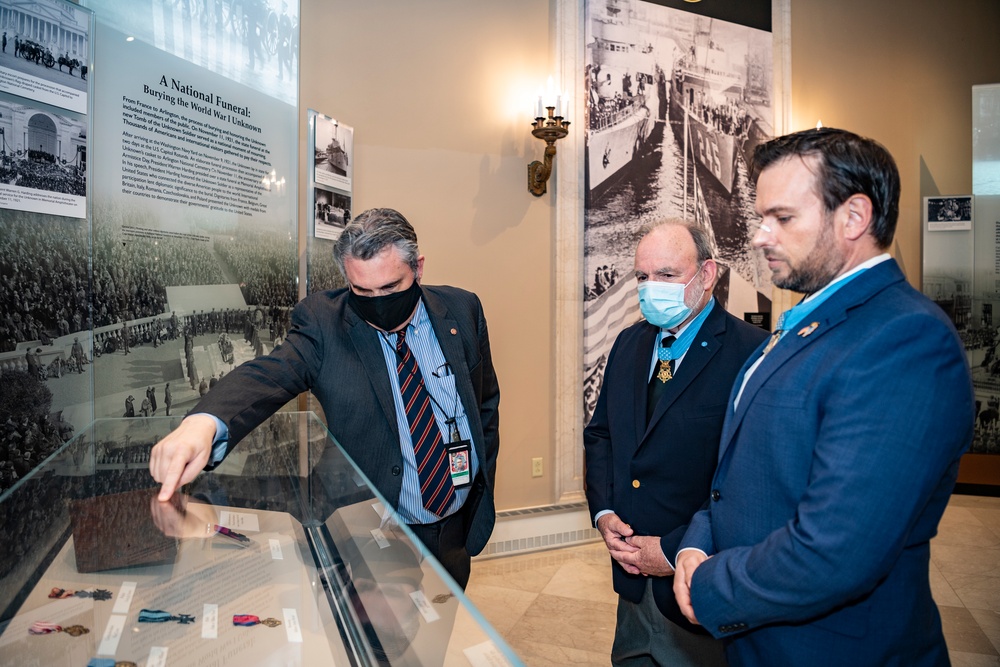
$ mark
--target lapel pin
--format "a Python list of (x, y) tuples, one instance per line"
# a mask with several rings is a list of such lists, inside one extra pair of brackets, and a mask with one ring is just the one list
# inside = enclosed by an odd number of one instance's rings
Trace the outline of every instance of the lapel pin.
[(701, 344), (702, 347), (707, 347), (707, 341), (702, 341)]
[(812, 322), (812, 323), (798, 331), (797, 335), (804, 338), (814, 332), (819, 326), (819, 322)]
[(451, 335), (457, 335), (457, 329), (455, 328), (451, 328), (450, 331)]

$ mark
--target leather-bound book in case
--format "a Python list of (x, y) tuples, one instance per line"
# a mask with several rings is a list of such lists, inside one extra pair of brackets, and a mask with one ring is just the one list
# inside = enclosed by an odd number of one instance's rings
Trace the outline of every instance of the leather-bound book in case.
[(77, 571), (85, 573), (152, 565), (173, 564), (177, 553), (177, 540), (162, 533), (154, 523), (151, 513), (151, 500), (158, 492), (158, 487), (71, 501), (69, 506)]

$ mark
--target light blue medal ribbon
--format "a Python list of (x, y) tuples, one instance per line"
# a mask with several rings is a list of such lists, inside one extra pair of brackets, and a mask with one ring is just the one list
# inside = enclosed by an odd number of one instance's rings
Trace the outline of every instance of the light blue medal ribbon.
[[(765, 349), (765, 354), (789, 331), (795, 328), (807, 317), (842, 287), (853, 279), (861, 275), (867, 268), (844, 276), (824, 289), (814, 298), (800, 302), (780, 315), (772, 340)], [(807, 335), (815, 329), (815, 325), (806, 332), (802, 331), (802, 335)], [(818, 322), (813, 324), (818, 326)]]
[(195, 620), (195, 616), (184, 614), (177, 614), (175, 615), (165, 611), (159, 610), (142, 609), (139, 614), (138, 618), (138, 622), (147, 623), (161, 623), (175, 621), (181, 624), (192, 624)]
[(710, 313), (716, 302), (713, 297), (702, 311), (676, 339), (672, 345), (668, 347), (661, 345), (657, 345), (657, 357), (660, 362), (667, 362), (679, 358), (685, 354), (690, 347), (700, 330), (701, 325)]

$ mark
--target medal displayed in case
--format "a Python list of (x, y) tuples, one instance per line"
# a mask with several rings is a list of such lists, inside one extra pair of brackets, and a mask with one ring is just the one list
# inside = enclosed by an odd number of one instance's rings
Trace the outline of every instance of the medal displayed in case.
[(181, 624), (192, 624), (195, 620), (195, 615), (179, 614), (175, 615), (165, 611), (159, 610), (154, 610), (142, 609), (139, 614), (138, 622), (143, 623), (161, 623), (175, 621)]
[(65, 589), (57, 587), (53, 587), (48, 597), (54, 599), (66, 599), (71, 597), (82, 598), (90, 598), (96, 601), (106, 601), (111, 599), (112, 595), (110, 591), (103, 589), (97, 589), (93, 591), (80, 590), (76, 591)]
[(62, 632), (74, 637), (78, 637), (91, 631), (82, 625), (72, 625), (64, 627), (47, 621), (37, 621), (28, 628), (29, 634), (36, 635), (44, 635)]
[(233, 625), (247, 627), (258, 625), (264, 625), (272, 628), (281, 625), (281, 621), (274, 618), (270, 618), (261, 619), (255, 615), (239, 614), (233, 616)]

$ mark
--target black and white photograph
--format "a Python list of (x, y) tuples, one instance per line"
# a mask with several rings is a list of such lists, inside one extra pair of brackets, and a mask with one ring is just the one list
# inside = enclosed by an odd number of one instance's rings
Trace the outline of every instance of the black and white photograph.
[(89, 0), (88, 5), (95, 9), (101, 21), (114, 21), (111, 27), (166, 52), (289, 104), (297, 104), (297, 83), (299, 67), (299, 0), (150, 0), (144, 3), (123, 3), (118, 0)]
[(87, 153), (87, 124), (85, 120), (54, 114), (50, 110), (0, 100), (0, 208), (21, 210), (82, 218), (86, 217)]
[[(275, 93), (279, 83), (277, 68), (248, 74), (240, 42), (222, 37), (215, 23), (200, 22), (218, 4), (151, 0), (143, 5), (93, 0), (100, 48), (96, 48), (92, 142), (102, 147), (91, 158), (93, 171), (102, 175), (93, 183), (93, 384), (90, 417), (183, 415), (226, 374), (243, 362), (268, 353), (283, 341), (289, 326), (287, 314), (297, 299), (297, 234), (293, 193), (297, 192), (296, 152), (286, 149), (294, 134), (296, 107), (271, 95), (259, 94), (260, 85)], [(192, 125), (204, 132), (196, 142), (180, 130)], [(220, 100), (229, 105), (223, 117), (208, 113), (206, 106), (221, 111)], [(161, 149), (156, 160), (142, 160), (154, 144)], [(116, 30), (135, 27), (131, 43)], [(223, 65), (236, 67), (233, 72), (216, 72)], [(287, 2), (289, 12), (298, 10), (298, 2)], [(123, 119), (134, 124), (123, 133)], [(231, 2), (223, 6), (242, 8), (244, 4)], [(134, 114), (148, 114), (140, 122)]]
[(972, 165), (973, 191), (974, 195), (1000, 195), (1000, 83), (972, 86), (973, 134), (973, 160)]
[(88, 73), (90, 58), (90, 12), (64, 0), (0, 0), (0, 90), (36, 101), (83, 114), (87, 113), (88, 95)]
[(965, 196), (946, 196), (924, 197), (924, 220), (928, 231), (943, 231), (966, 230), (972, 229), (974, 204), (972, 195)]
[(314, 209), (315, 237), (334, 240), (339, 237), (341, 233), (351, 219), (351, 196), (320, 188), (314, 188)]
[(89, 225), (86, 220), (22, 211), (4, 211), (0, 218), (0, 364), (4, 380), (0, 385), (0, 444), (0, 493), (46, 458), (92, 419), (89, 406), (79, 409), (76, 418), (71, 418), (72, 407), (88, 403), (93, 376), (92, 367), (89, 266)]
[(223, 376), (244, 362), (270, 352), (283, 341), (290, 324), (289, 312), (296, 299), (296, 239), (266, 224), (225, 229), (212, 222), (203, 227), (191, 227), (185, 235), (138, 227), (152, 211), (126, 202), (103, 203), (95, 213), (93, 278), (94, 411), (100, 417), (182, 415)]
[[(1000, 454), (1000, 288), (1000, 241), (997, 236), (997, 222), (1000, 218), (1000, 195), (981, 195), (976, 193), (972, 234), (959, 232), (973, 237), (970, 242), (974, 259), (971, 264), (973, 277), (968, 322), (965, 327), (956, 326), (965, 345), (972, 373), (977, 405), (976, 430), (970, 453)], [(927, 234), (926, 238), (934, 236), (951, 236), (951, 234)], [(969, 267), (967, 260), (963, 266)]]
[(772, 34), (770, 30), (770, 2), (761, 4), (767, 30), (639, 0), (587, 2), (584, 81), (587, 103), (585, 142), (586, 202), (584, 236), (584, 385), (585, 421), (589, 418), (599, 390), (607, 355), (618, 333), (640, 318), (633, 272), (633, 255), (643, 223), (670, 217), (686, 218), (708, 232), (721, 273), (715, 294), (721, 305), (741, 319), (748, 313), (769, 313), (772, 289), (769, 272), (749, 243), (753, 233), (754, 191), (746, 167), (755, 147), (773, 136)]
[(345, 125), (332, 118), (316, 113), (314, 120), (314, 146), (313, 179), (314, 183), (320, 184), (348, 191), (352, 191), (353, 171), (353, 128)]

